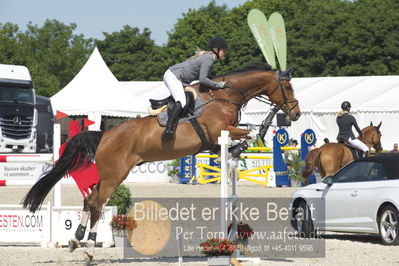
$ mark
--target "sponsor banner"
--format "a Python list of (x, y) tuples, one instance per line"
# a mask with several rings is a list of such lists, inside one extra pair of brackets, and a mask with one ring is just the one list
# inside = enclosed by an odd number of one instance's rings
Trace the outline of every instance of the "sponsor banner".
[[(271, 153), (245, 153), (241, 154), (244, 156), (265, 157), (270, 157), (270, 159), (260, 159), (248, 158), (239, 160), (239, 165), (238, 170), (243, 171), (248, 170), (270, 165), (273, 166), (273, 154)], [(273, 170), (273, 168), (272, 168), (268, 170), (268, 187), (274, 187), (276, 182), (275, 179), (275, 174)], [(261, 177), (251, 176), (251, 178), (261, 182), (265, 181), (265, 177)], [(256, 174), (265, 174), (265, 170), (261, 169), (254, 172), (251, 172), (251, 175)], [(240, 182), (251, 182), (247, 180), (242, 179), (244, 180), (240, 180)]]
[(32, 213), (18, 205), (8, 208), (9, 204), (6, 209), (0, 206), (0, 238), (1, 242), (17, 243), (18, 242), (37, 242), (39, 243), (49, 241), (50, 218), (48, 205), (43, 205), (40, 211)]
[[(82, 215), (82, 208), (73, 206), (71, 207), (53, 207), (52, 212), (52, 228), (53, 232), (52, 237), (52, 242), (58, 243), (58, 245), (68, 245), (69, 240), (75, 237), (75, 233), (77, 228), (80, 223)], [(104, 209), (100, 219), (97, 232), (98, 232), (96, 242), (101, 243), (113, 243), (112, 229), (110, 225), (111, 220), (113, 215), (116, 215), (116, 207), (108, 207), (107, 205)], [(90, 230), (90, 218), (89, 220), (85, 236), (82, 241), (86, 241)]]
[(5, 180), (33, 180), (35, 181), (39, 179), (43, 172), (44, 172), (52, 166), (49, 164), (43, 163), (17, 162), (13, 163), (9, 162), (10, 163), (0, 163), (0, 179)]
[(131, 169), (127, 178), (124, 182), (170, 182), (170, 178), (168, 175), (168, 164), (171, 161), (158, 161), (156, 162), (150, 162), (142, 164)]
[(288, 186), (290, 185), (290, 181), (288, 178), (288, 173), (287, 166), (283, 157), (283, 154), (281, 148), (287, 145), (289, 141), (289, 135), (287, 131), (285, 129), (281, 128), (276, 133), (274, 137), (273, 153), (274, 161), (274, 169), (276, 176), (276, 186)]
[(277, 57), (280, 66), (280, 70), (286, 70), (287, 53), (287, 49), (286, 32), (284, 20), (280, 13), (276, 12), (275, 12), (270, 16), (268, 21), (272, 40), (273, 44)]
[[(75, 206), (63, 207), (52, 207), (48, 204), (42, 206), (41, 210), (31, 214), (28, 210), (22, 209), (22, 205), (0, 205), (0, 242), (7, 243), (45, 243), (46, 245), (51, 242), (60, 245), (68, 245), (69, 240), (75, 237), (75, 233), (82, 216), (82, 207)], [(106, 206), (101, 217), (97, 231), (102, 233), (97, 234), (97, 243), (108, 243), (108, 246), (113, 243), (112, 229), (110, 224), (113, 215), (117, 215), (116, 207)], [(89, 220), (85, 237), (82, 241), (86, 241), (89, 232), (90, 224)]]
[(257, 9), (251, 9), (248, 15), (247, 21), (250, 28), (267, 62), (274, 68), (276, 68), (276, 64), (274, 52), (273, 47), (272, 38), (269, 27), (267, 19), (263, 12)]

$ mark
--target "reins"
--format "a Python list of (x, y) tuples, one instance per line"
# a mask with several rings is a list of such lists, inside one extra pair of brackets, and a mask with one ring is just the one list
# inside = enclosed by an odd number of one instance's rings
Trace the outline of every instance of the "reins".
[[(278, 84), (269, 94), (275, 93), (277, 89), (281, 89), (284, 101), (281, 105), (277, 105), (269, 100), (266, 96), (254, 96), (241, 89), (227, 85), (226, 88), (236, 91), (242, 95), (243, 99), (241, 103), (237, 103), (225, 98), (221, 97), (217, 97), (213, 94), (212, 90), (207, 91), (211, 96), (212, 100), (206, 102), (204, 105), (214, 100), (223, 101), (233, 105), (240, 109), (250, 100), (253, 99), (259, 100), (258, 101), (269, 105), (272, 107), (276, 107), (283, 110), (288, 113), (295, 108), (298, 104), (298, 100), (288, 100), (286, 93), (281, 83), (281, 82), (291, 78), (285, 77), (280, 75), (277, 70), (275, 78)], [(290, 108), (285, 108), (288, 104), (293, 102), (297, 103)], [(223, 81), (225, 80), (223, 75)]]
[[(361, 141), (367, 146), (370, 148), (371, 147), (373, 147), (376, 151), (377, 149), (377, 148), (381, 147), (381, 142), (374, 144), (373, 143), (373, 142), (368, 140), (364, 135), (366, 134), (363, 134), (363, 136), (358, 138)], [(377, 128), (377, 132), (379, 131)]]

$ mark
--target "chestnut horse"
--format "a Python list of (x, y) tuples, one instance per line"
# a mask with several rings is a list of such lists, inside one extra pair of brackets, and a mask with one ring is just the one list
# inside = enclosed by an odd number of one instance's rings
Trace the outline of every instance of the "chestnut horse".
[[(190, 123), (184, 123), (177, 126), (175, 140), (170, 143), (165, 143), (160, 139), (164, 128), (160, 126), (156, 117), (148, 116), (138, 119), (130, 120), (104, 132), (85, 131), (75, 136), (68, 144), (60, 159), (56, 163), (50, 172), (45, 174), (30, 190), (23, 201), (23, 206), (33, 212), (40, 208), (41, 204), (52, 187), (69, 171), (76, 169), (86, 162), (95, 160), (100, 179), (93, 191), (84, 201), (82, 220), (73, 239), (69, 243), (71, 253), (78, 245), (79, 241), (83, 238), (88, 219), (91, 215), (90, 231), (87, 243), (88, 250), (84, 253), (86, 260), (91, 260), (93, 255), (92, 251), (95, 241), (98, 221), (104, 205), (119, 184), (126, 178), (133, 167), (142, 163), (154, 161), (170, 160), (199, 152), (203, 144)], [(237, 127), (241, 109), (250, 99), (267, 96), (271, 104), (279, 108), (294, 121), (298, 120), (300, 113), (298, 102), (294, 97), (294, 93), (290, 82), (292, 69), (283, 72), (271, 70), (270, 66), (263, 65), (262, 69), (258, 67), (239, 71), (230, 74), (214, 78), (215, 82), (225, 80), (229, 86), (223, 89), (213, 90), (199, 84), (191, 86), (203, 97), (205, 105), (204, 112), (198, 117), (198, 121), (210, 144), (216, 144), (222, 130), (228, 130), (232, 139), (248, 138), (251, 132)]]
[[(354, 160), (353, 155), (350, 149), (346, 146), (342, 144), (338, 143), (326, 143), (320, 147), (313, 150), (308, 153), (306, 157), (305, 166), (302, 175), (307, 185), (309, 182), (309, 176), (311, 175), (314, 168), (318, 168), (317, 169), (322, 177), (323, 177), (335, 174), (339, 169)], [(374, 148), (376, 152), (381, 152), (383, 149), (380, 141), (381, 137), (381, 133), (379, 129), (381, 125), (381, 123), (377, 126), (373, 126), (372, 123), (367, 127), (362, 130), (362, 137), (358, 137), (358, 139), (367, 145), (369, 149)]]

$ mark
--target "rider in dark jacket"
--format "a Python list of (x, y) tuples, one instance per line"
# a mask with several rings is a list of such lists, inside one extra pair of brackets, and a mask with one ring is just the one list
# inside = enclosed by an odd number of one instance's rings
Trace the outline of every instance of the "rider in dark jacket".
[(338, 115), (336, 120), (339, 128), (339, 132), (337, 138), (338, 142), (346, 143), (352, 147), (356, 148), (363, 152), (363, 157), (367, 157), (369, 149), (363, 142), (356, 138), (352, 131), (352, 126), (354, 126), (356, 130), (359, 134), (359, 136), (362, 136), (362, 133), (360, 129), (357, 124), (355, 117), (349, 114), (351, 106), (350, 102), (344, 101), (341, 105), (341, 111)]

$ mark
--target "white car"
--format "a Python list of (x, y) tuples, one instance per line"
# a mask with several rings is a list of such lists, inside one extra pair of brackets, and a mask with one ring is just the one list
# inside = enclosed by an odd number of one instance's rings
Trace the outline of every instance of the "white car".
[(399, 245), (399, 232), (398, 228), (399, 212), (399, 154), (382, 154), (380, 155), (358, 160), (350, 163), (338, 171), (335, 175), (325, 177), (322, 182), (304, 187), (292, 194), (291, 224), (302, 236), (311, 237), (317, 231), (328, 231), (358, 233), (379, 234), (383, 243), (387, 245)]

